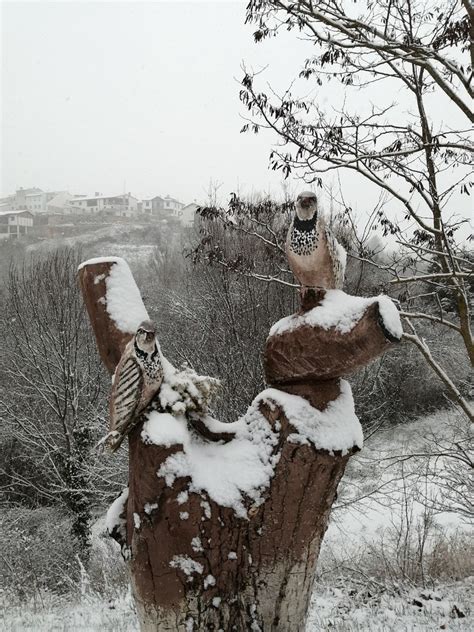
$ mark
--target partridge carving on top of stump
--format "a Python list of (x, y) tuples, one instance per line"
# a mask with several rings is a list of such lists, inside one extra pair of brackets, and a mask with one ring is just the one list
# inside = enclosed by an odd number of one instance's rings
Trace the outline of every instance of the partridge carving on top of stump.
[(303, 298), (308, 289), (341, 289), (343, 285), (346, 262), (346, 253), (344, 249), (337, 241), (327, 226), (320, 210), (317, 197), (313, 192), (303, 192), (298, 195), (295, 205), (295, 215), (289, 229), (286, 242), (286, 253), (291, 270), (302, 287), (301, 291)]
[(139, 413), (148, 406), (161, 387), (163, 376), (163, 369), (158, 345), (156, 337), (156, 327), (152, 321), (147, 320), (140, 324), (135, 335), (125, 348), (116, 370), (110, 401), (110, 432), (108, 436), (107, 443), (111, 451), (115, 452), (137, 422)]

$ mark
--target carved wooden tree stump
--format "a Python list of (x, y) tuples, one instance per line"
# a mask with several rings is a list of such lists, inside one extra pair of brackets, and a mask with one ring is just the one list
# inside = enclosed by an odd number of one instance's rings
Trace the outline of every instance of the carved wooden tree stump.
[[(243, 419), (226, 425), (205, 415), (182, 410), (175, 404), (167, 410), (161, 397), (129, 436), (129, 492), (116, 501), (108, 514), (115, 537), (129, 550), (132, 584), (142, 631), (213, 630), (244, 632), (251, 630), (304, 631), (320, 547), (338, 485), (351, 454), (361, 446), (362, 434), (354, 409), (350, 387), (341, 377), (367, 364), (400, 339), (401, 329), (395, 307), (387, 298), (362, 299), (334, 290), (317, 295), (313, 308), (282, 320), (272, 328), (264, 353), (266, 379), (271, 387), (258, 396)], [(125, 261), (112, 259), (87, 261), (79, 270), (80, 281), (101, 357), (108, 370), (113, 373), (123, 349), (146, 312)], [(177, 393), (183, 374), (166, 364), (165, 378)]]

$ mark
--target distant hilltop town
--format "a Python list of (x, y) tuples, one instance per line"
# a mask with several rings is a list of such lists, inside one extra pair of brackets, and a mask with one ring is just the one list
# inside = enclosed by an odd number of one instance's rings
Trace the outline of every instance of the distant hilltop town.
[[(107, 195), (97, 192), (92, 195), (73, 195), (66, 191), (44, 191), (39, 188), (20, 188), (13, 194), (0, 199), (0, 239), (21, 237), (36, 231), (40, 227), (65, 225), (65, 221), (72, 223), (79, 221), (126, 221), (132, 219), (148, 221), (174, 220), (184, 227), (193, 227), (197, 207), (196, 203), (184, 204), (168, 195), (165, 197), (157, 196), (141, 199), (129, 193), (114, 195)], [(53, 234), (55, 230), (50, 230), (48, 234)]]

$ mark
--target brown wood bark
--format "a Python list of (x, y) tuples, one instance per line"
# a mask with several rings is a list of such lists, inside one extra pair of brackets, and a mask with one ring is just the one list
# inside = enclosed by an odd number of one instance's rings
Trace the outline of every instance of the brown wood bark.
[[(152, 632), (187, 630), (202, 631), (217, 630), (241, 632), (252, 630), (291, 632), (304, 630), (320, 545), (328, 523), (329, 513), (350, 454), (332, 454), (309, 445), (288, 442), (288, 435), (295, 432), (279, 406), (261, 402), (260, 410), (269, 423), (279, 430), (279, 440), (273, 451), (280, 456), (271, 483), (260, 506), (248, 506), (248, 519), (238, 518), (232, 509), (218, 505), (204, 493), (191, 492), (181, 505), (177, 496), (188, 487), (190, 479), (178, 478), (170, 488), (156, 472), (169, 455), (184, 448), (178, 444), (168, 448), (144, 444), (140, 437), (142, 423), (138, 424), (129, 438), (129, 493), (127, 507), (127, 541), (132, 553), (130, 565), (132, 584), (142, 631)], [(268, 339), (265, 351), (265, 368), (268, 382), (280, 389), (306, 398), (315, 407), (322, 410), (340, 394), (339, 376), (361, 366), (389, 348), (390, 344), (380, 325), (377, 307), (369, 308), (351, 334), (341, 335), (334, 331), (307, 327)], [(108, 315), (104, 308), (105, 286), (94, 282), (95, 276), (107, 272), (95, 265), (81, 272), (81, 285), (101, 355), (108, 369), (113, 371), (125, 342), (107, 321)], [(232, 433), (212, 433), (201, 419), (189, 420), (204, 440), (232, 440)], [(187, 556), (203, 568), (189, 576), (171, 564), (175, 556)], [(145, 511), (146, 504), (158, 506), (149, 514)], [(195, 546), (198, 537), (203, 549)]]
[(327, 329), (305, 325), (295, 330), (272, 336), (267, 339), (264, 354), (265, 377), (268, 383), (283, 388), (284, 385), (331, 380), (350, 374), (366, 365), (390, 348), (392, 341), (382, 325), (378, 305), (374, 303), (368, 307), (362, 317), (350, 332), (342, 333), (335, 328)]
[[(182, 446), (167, 449), (141, 443), (138, 429), (130, 440), (130, 471), (128, 513), (128, 543), (132, 552), (131, 569), (134, 592), (142, 631), (186, 630), (187, 623), (192, 630), (235, 630), (241, 632), (252, 630), (304, 631), (319, 550), (339, 481), (350, 455), (330, 455), (326, 452), (287, 442), (288, 433), (294, 432), (280, 409), (263, 406), (261, 411), (273, 425), (278, 419), (281, 425), (279, 445), (274, 449), (280, 454), (280, 462), (263, 504), (259, 507), (249, 507), (249, 519), (237, 518), (232, 509), (220, 506), (204, 494), (189, 493), (187, 502), (179, 505), (177, 495), (188, 487), (189, 479), (177, 479), (171, 489), (155, 474), (161, 463)], [(201, 564), (204, 569), (188, 578), (181, 570), (170, 568), (173, 557), (184, 555)], [(157, 503), (158, 507), (150, 516), (144, 512), (145, 503)], [(194, 551), (191, 541), (198, 536), (204, 551)], [(207, 576), (215, 577), (215, 584), (204, 587)], [(182, 511), (189, 514), (187, 521), (180, 518)], [(138, 530), (134, 513), (140, 517)]]
[(114, 262), (103, 262), (84, 266), (79, 271), (78, 275), (84, 301), (92, 326), (95, 336), (99, 353), (104, 364), (109, 372), (113, 374), (125, 347), (132, 336), (124, 333), (117, 328), (107, 311), (106, 298), (106, 281)]

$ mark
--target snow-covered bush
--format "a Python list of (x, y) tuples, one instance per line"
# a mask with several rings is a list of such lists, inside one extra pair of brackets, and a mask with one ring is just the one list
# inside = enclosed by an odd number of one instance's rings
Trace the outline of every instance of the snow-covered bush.
[(2, 509), (0, 516), (0, 549), (1, 553), (0, 576), (0, 586), (14, 598), (22, 600), (50, 592), (60, 594), (72, 591), (79, 581), (79, 567), (75, 557), (78, 552), (77, 546), (71, 535), (72, 519), (56, 509), (50, 508), (27, 509), (17, 507), (6, 510)]

